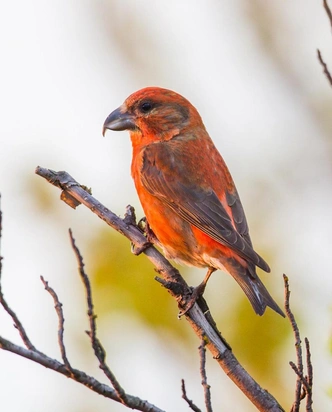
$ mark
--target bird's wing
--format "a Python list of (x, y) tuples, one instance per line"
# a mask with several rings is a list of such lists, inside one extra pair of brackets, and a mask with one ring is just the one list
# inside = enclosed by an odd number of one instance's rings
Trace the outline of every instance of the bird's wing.
[(143, 155), (143, 165), (141, 171), (141, 179), (144, 186), (151, 194), (161, 200), (186, 221), (196, 227), (216, 241), (231, 248), (242, 257), (269, 273), (270, 269), (266, 262), (255, 252), (252, 246), (248, 231), (248, 227), (241, 202), (235, 188), (234, 193), (226, 193), (226, 200), (231, 208), (235, 226), (233, 226), (231, 218), (213, 190), (203, 188), (189, 181), (190, 170), (186, 170), (186, 164), (181, 160), (181, 156), (176, 157), (176, 153), (168, 151), (165, 145), (153, 144), (146, 148)]
[(237, 191), (234, 187), (233, 193), (226, 191), (226, 200), (229, 207), (231, 207), (233, 220), (237, 231), (246, 241), (251, 247), (252, 244), (249, 233), (249, 229), (242, 204)]

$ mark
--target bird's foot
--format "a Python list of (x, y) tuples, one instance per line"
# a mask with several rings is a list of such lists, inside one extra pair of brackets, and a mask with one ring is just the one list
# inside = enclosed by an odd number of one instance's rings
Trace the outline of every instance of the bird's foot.
[(152, 243), (153, 244), (157, 244), (157, 246), (159, 242), (155, 234), (151, 228), (145, 216), (143, 219), (142, 217), (138, 223), (138, 226), (140, 229), (145, 235), (148, 241)]
[[(131, 244), (131, 250), (133, 254), (137, 256), (144, 252), (147, 249), (152, 246), (156, 243), (157, 239), (150, 227), (145, 216), (138, 222), (137, 226), (141, 232), (145, 235), (147, 241), (142, 245), (138, 246), (132, 243)], [(127, 210), (125, 218), (125, 222), (132, 225), (136, 226), (136, 218), (134, 208), (130, 206), (127, 206)]]
[(133, 243), (131, 243), (131, 252), (136, 256), (140, 255), (142, 253), (147, 249), (152, 246), (153, 246), (151, 242), (147, 241), (142, 245), (138, 246)]
[(188, 312), (194, 305), (197, 301), (203, 294), (204, 293), (206, 284), (203, 282), (193, 289), (192, 287), (192, 293), (188, 297), (184, 299), (184, 303), (181, 303), (180, 310), (178, 314), (178, 318), (180, 318)]

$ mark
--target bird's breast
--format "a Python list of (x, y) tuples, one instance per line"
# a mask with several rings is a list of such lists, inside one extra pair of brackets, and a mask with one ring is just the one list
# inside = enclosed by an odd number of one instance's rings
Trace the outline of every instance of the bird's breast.
[(139, 198), (146, 217), (151, 228), (158, 239), (162, 247), (167, 258), (172, 259), (180, 263), (195, 266), (203, 267), (207, 266), (201, 255), (200, 246), (193, 232), (191, 225), (179, 216), (164, 202), (149, 192), (144, 186), (141, 179), (141, 172), (143, 164), (143, 152), (134, 153), (131, 170), (132, 175)]

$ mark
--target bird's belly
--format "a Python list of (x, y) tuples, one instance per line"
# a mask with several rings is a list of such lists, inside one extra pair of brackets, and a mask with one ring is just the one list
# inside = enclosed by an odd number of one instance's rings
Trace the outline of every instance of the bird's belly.
[(241, 258), (228, 247), (214, 240), (197, 228), (191, 225), (180, 217), (172, 210), (163, 204), (157, 199), (153, 199), (149, 205), (144, 211), (150, 226), (158, 239), (162, 248), (166, 258), (171, 259), (178, 263), (190, 266), (201, 267), (212, 267), (226, 272), (231, 273), (234, 265), (246, 266), (245, 261)]
[(168, 259), (172, 259), (178, 263), (198, 267), (205, 267), (209, 266), (208, 264), (202, 256), (201, 246), (194, 235), (191, 225), (181, 218), (172, 210), (158, 199), (151, 196), (150, 202), (142, 202), (144, 206), (143, 207), (146, 217), (151, 228), (158, 239), (165, 255)]
[(163, 251), (166, 257), (182, 264), (198, 267), (214, 267), (214, 268), (228, 271), (229, 260), (236, 258), (238, 261), (238, 256), (226, 246), (214, 240), (199, 229), (193, 226), (181, 217), (164, 202), (146, 190), (134, 169), (133, 176), (138, 194), (149, 225), (156, 236)]

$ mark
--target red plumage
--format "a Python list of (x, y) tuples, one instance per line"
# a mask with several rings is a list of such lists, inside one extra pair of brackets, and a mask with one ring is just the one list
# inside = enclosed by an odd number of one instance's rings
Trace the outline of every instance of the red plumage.
[(123, 105), (110, 114), (104, 124), (104, 130), (129, 130), (133, 148), (133, 154), (131, 170), (137, 192), (150, 227), (156, 236), (167, 257), (188, 265), (209, 268), (208, 274), (200, 288), (200, 292), (204, 291), (205, 285), (211, 273), (217, 269), (225, 270), (233, 276), (246, 294), (256, 313), (262, 316), (267, 305), (284, 317), (283, 313), (256, 274), (256, 265), (268, 273), (270, 269), (267, 264), (253, 249), (243, 208), (231, 175), (223, 159), (211, 140), (197, 111), (185, 98), (172, 91), (155, 87), (150, 87), (138, 91), (127, 98)]

